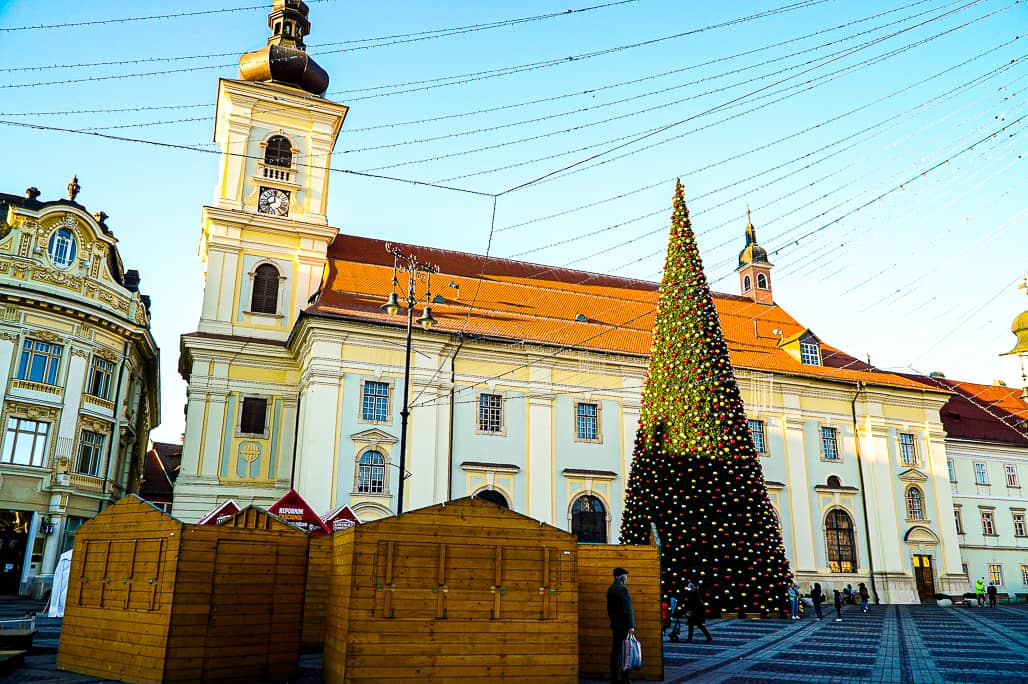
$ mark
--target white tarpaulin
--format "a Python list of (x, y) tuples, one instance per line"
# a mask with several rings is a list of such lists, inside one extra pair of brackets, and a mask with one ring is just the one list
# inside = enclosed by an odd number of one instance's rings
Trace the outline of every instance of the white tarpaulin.
[(54, 572), (48, 612), (48, 617), (63, 617), (67, 593), (72, 553), (72, 549), (61, 555)]

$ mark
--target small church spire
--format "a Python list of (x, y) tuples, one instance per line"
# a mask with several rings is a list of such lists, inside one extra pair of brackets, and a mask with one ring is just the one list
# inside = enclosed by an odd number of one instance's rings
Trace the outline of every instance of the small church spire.
[(739, 255), (737, 271), (740, 277), (741, 293), (759, 303), (773, 304), (771, 288), (770, 271), (773, 265), (769, 262), (766, 250), (758, 244), (749, 206), (747, 208), (747, 224), (745, 228), (746, 243)]
[(268, 17), (268, 25), (272, 32), (265, 47), (245, 54), (240, 58), (240, 76), (241, 80), (277, 83), (299, 88), (315, 95), (322, 95), (328, 89), (329, 75), (306, 52), (304, 37), (310, 32), (311, 24), (308, 18), (309, 9), (302, 0), (274, 0), (272, 10)]

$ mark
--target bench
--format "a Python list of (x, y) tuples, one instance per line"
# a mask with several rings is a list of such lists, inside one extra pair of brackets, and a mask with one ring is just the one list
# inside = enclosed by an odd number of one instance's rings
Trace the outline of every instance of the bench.
[(1013, 595), (1016, 597), (1015, 601), (1022, 601), (1026, 603), (1028, 603), (1028, 593), (1017, 593)]

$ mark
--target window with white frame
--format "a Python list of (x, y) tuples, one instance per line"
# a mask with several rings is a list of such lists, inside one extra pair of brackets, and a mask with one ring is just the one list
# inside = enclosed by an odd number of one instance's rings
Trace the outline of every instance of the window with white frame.
[(969, 579), (970, 576), (968, 564), (967, 562), (962, 562), (961, 566), (962, 568), (962, 572), (965, 577)]
[(579, 441), (599, 441), (599, 408), (597, 404), (593, 403), (581, 403), (576, 403), (576, 439)]
[(1003, 586), (1004, 584), (1003, 580), (1002, 565), (1000, 564), (989, 564), (988, 569), (989, 583), (998, 586)]
[(94, 356), (91, 365), (87, 389), (87, 394), (91, 396), (109, 401), (110, 395), (111, 382), (114, 372), (114, 364), (107, 360)]
[(27, 339), (23, 344), (17, 377), (18, 379), (50, 385), (56, 385), (63, 347), (59, 345), (35, 340)]
[(955, 472), (955, 467), (954, 462), (952, 458), (947, 458), (947, 465), (949, 480), (951, 482), (957, 482)]
[(760, 420), (749, 419), (748, 423), (753, 439), (755, 450), (759, 453), (763, 454), (767, 453), (765, 429), (765, 422)]
[(41, 467), (45, 464), (46, 447), (50, 424), (21, 418), (10, 417), (7, 422), (7, 426), (3, 444), (2, 459), (4, 463)]
[(965, 533), (963, 524), (962, 519), (962, 512), (960, 508), (954, 508), (954, 520), (957, 533), (961, 535)]
[(1026, 537), (1026, 521), (1025, 512), (1021, 511), (1012, 511), (1012, 520), (1015, 537)]
[(388, 382), (370, 381), (363, 382), (362, 394), (361, 415), (363, 421), (382, 422), (387, 421), (389, 417), (389, 386)]
[(491, 394), (483, 393), (479, 395), (478, 414), (478, 428), (480, 432), (497, 433), (503, 432), (503, 405), (502, 396), (498, 394)]
[(1028, 585), (1028, 565), (1021, 565), (1020, 567), (1022, 578), (1022, 584)]
[(356, 489), (357, 493), (370, 494), (384, 494), (385, 480), (385, 469), (386, 465), (384, 455), (377, 451), (368, 451), (360, 456), (358, 463), (357, 485)]
[(805, 342), (801, 341), (799, 345), (800, 351), (800, 359), (802, 364), (807, 365), (813, 365), (820, 366), (821, 362), (820, 349), (818, 344), (814, 342)]
[(901, 463), (908, 466), (916, 466), (918, 462), (916, 449), (915, 436), (910, 433), (900, 433), (899, 436)]
[(840, 459), (838, 444), (838, 431), (835, 427), (822, 426), (820, 429), (821, 436), (822, 458), (826, 460), (836, 461)]
[(976, 484), (983, 485), (988, 485), (989, 483), (987, 467), (985, 463), (979, 462), (974, 463), (975, 479)]
[(924, 520), (924, 508), (923, 495), (920, 489), (915, 486), (910, 486), (906, 493), (906, 498), (907, 520)]
[(102, 471), (101, 467), (103, 459), (103, 448), (105, 440), (105, 435), (87, 430), (82, 430), (80, 438), (80, 443), (78, 455), (77, 472), (81, 474), (100, 478)]
[(994, 514), (992, 511), (986, 511), (984, 509), (981, 513), (981, 518), (983, 535), (988, 536), (996, 536)]
[(757, 289), (768, 289), (768, 280), (767, 275), (762, 273), (758, 273), (756, 279)]
[(1005, 470), (1006, 482), (1008, 487), (1016, 488), (1020, 486), (1017, 469), (1016, 465), (1009, 464), (1005, 466)]
[(52, 263), (57, 267), (61, 269), (66, 269), (72, 265), (76, 256), (77, 247), (75, 238), (72, 232), (67, 229), (63, 228), (54, 232), (50, 237), (48, 244), (48, 255)]

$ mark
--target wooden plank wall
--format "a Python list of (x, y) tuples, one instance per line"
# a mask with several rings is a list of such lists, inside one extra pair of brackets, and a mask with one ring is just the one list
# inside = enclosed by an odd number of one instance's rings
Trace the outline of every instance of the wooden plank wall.
[(327, 618), (325, 628), (322, 681), (340, 683), (345, 681), (350, 615), (350, 604), (353, 588), (355, 537), (355, 527), (345, 530), (339, 531), (330, 536), (332, 548)]
[(222, 682), (288, 679), (297, 673), (307, 558), (307, 534), (295, 529), (275, 530), (226, 527), (187, 526), (182, 547), (166, 675), (167, 682)]
[[(413, 680), (421, 682), (578, 682), (578, 607), (576, 545), (572, 535), (480, 500), (467, 499), (361, 525), (351, 530), (354, 537), (351, 569), (339, 562), (338, 553), (345, 540), (337, 539), (332, 581), (332, 599), (324, 660), (325, 681), (356, 683)], [(350, 582), (349, 606), (344, 606), (336, 595)], [(349, 617), (344, 634), (339, 622)]]
[(126, 497), (83, 525), (76, 534), (66, 605), (57, 659), (57, 668), (103, 678), (150, 684), (163, 681), (163, 676), (182, 524), (135, 497)]
[(660, 605), (661, 599), (659, 547), (581, 544), (578, 549), (579, 615), (579, 672), (583, 678), (607, 678), (609, 674), (609, 661), (611, 634), (606, 608), (606, 593), (613, 580), (612, 572), (615, 567), (622, 567), (629, 571), (629, 586), (636, 623), (636, 634), (643, 651), (643, 669), (631, 676), (633, 680), (663, 681), (663, 640)]
[(323, 535), (310, 538), (307, 568), (307, 578), (304, 605), (302, 637), (302, 647), (306, 649), (319, 649), (324, 646), (326, 621), (328, 611), (330, 579), (332, 570), (333, 535)]

